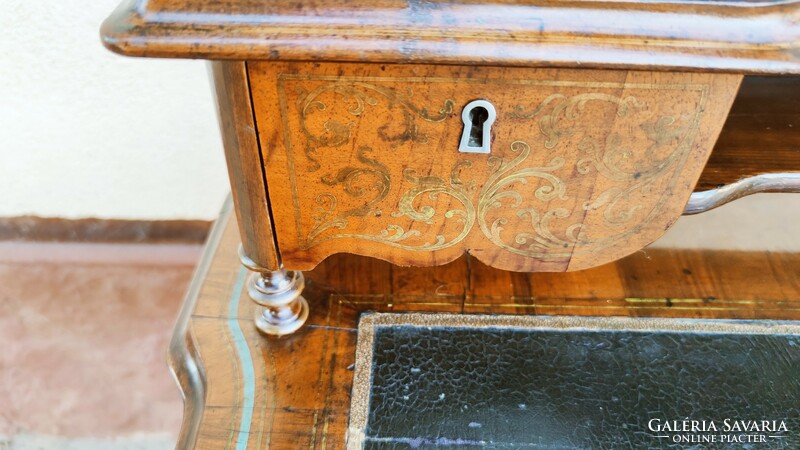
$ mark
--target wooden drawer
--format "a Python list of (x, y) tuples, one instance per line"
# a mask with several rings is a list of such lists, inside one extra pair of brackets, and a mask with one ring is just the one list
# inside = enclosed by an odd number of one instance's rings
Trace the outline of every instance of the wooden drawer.
[[(489, 265), (506, 270), (529, 271), (562, 271), (583, 269), (624, 257), (658, 238), (680, 216), (724, 122), (740, 80), (740, 75), (597, 70), (518, 69), (485, 67), (317, 63), (264, 63), (248, 63), (248, 73), (278, 250), (283, 263), (288, 269), (308, 270), (333, 253), (345, 252), (377, 257), (401, 265), (429, 266), (449, 262), (467, 251)], [(465, 105), (476, 99), (488, 100), (498, 112), (491, 129), (491, 154), (460, 153), (458, 149), (463, 129), (461, 114)]]

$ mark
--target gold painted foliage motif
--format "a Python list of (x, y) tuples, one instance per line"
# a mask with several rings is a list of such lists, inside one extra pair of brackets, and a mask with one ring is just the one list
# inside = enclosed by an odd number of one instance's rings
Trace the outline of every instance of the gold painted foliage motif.
[[(403, 194), (398, 203), (397, 211), (391, 213), (391, 217), (396, 218), (408, 217), (414, 222), (433, 223), (433, 219), (437, 214), (436, 207), (423, 203), (427, 200), (435, 204), (440, 195), (448, 195), (462, 205), (464, 209), (450, 209), (444, 212), (442, 216), (445, 221), (453, 221), (460, 224), (460, 231), (453, 237), (449, 238), (442, 234), (436, 235), (432, 241), (425, 238), (419, 230), (406, 230), (402, 225), (390, 224), (377, 235), (358, 233), (337, 233), (321, 236), (325, 231), (333, 229), (346, 229), (350, 219), (367, 215), (382, 216), (382, 212), (375, 205), (386, 197), (386, 191), (392, 183), (388, 171), (347, 168), (341, 170), (330, 185), (342, 184), (347, 195), (351, 197), (361, 197), (367, 191), (363, 188), (352, 185), (356, 178), (368, 176), (373, 178), (372, 188), (376, 193), (361, 207), (337, 211), (337, 197), (328, 193), (319, 195), (316, 200), (318, 204), (314, 227), (309, 235), (305, 247), (310, 247), (332, 239), (353, 238), (368, 240), (408, 250), (424, 250), (431, 251), (446, 248), (463, 240), (468, 234), (475, 220), (475, 212), (469, 194), (474, 191), (474, 183), (465, 183), (459, 179), (458, 172), (461, 167), (469, 167), (470, 161), (459, 161), (452, 170), (449, 182), (438, 176), (418, 176), (413, 169), (406, 169), (403, 174), (405, 180), (411, 182), (414, 186)], [(364, 157), (365, 161), (385, 169), (381, 164)], [(410, 243), (412, 239), (423, 242)]]
[[(448, 98), (436, 113), (430, 113), (426, 107), (421, 107), (412, 102), (413, 90), (409, 87), (404, 92), (391, 88), (363, 82), (349, 82), (341, 81), (324, 84), (309, 92), (300, 87), (297, 93), (297, 107), (300, 114), (300, 124), (302, 132), (306, 138), (305, 154), (309, 162), (309, 171), (317, 171), (322, 167), (316, 157), (317, 149), (324, 147), (338, 147), (349, 143), (352, 137), (352, 129), (356, 124), (355, 120), (363, 116), (368, 107), (377, 107), (382, 100), (385, 104), (385, 110), (399, 112), (402, 118), (399, 122), (386, 122), (378, 127), (377, 133), (381, 140), (395, 146), (408, 142), (427, 142), (428, 136), (421, 133), (416, 122), (417, 118), (427, 122), (436, 123), (442, 122), (453, 114), (455, 102)], [(346, 111), (353, 119), (344, 121), (342, 117), (332, 117), (324, 120), (322, 130), (313, 130), (309, 128), (310, 119), (316, 114), (331, 110), (330, 105), (346, 105)]]
[(357, 160), (364, 164), (360, 167), (349, 166), (341, 169), (334, 175), (322, 177), (321, 181), (324, 185), (332, 187), (340, 185), (345, 193), (351, 197), (364, 200), (364, 204), (337, 213), (337, 197), (329, 193), (320, 194), (316, 199), (317, 206), (314, 218), (314, 225), (308, 236), (308, 240), (314, 240), (318, 235), (331, 228), (344, 229), (348, 224), (348, 217), (363, 217), (377, 212), (376, 205), (387, 196), (391, 183), (389, 169), (377, 160), (369, 158), (366, 154), (372, 151), (369, 147), (362, 147), (357, 152)]
[[(581, 223), (572, 224), (567, 230), (565, 237), (561, 238), (550, 230), (549, 223), (553, 217), (565, 218), (572, 212), (564, 208), (554, 208), (540, 215), (535, 207), (521, 208), (526, 196), (511, 187), (528, 185), (534, 178), (544, 183), (533, 191), (533, 197), (546, 204), (555, 199), (567, 200), (566, 183), (553, 173), (564, 167), (565, 159), (559, 156), (553, 157), (549, 164), (543, 167), (517, 167), (528, 159), (531, 151), (530, 145), (522, 141), (516, 141), (511, 144), (511, 151), (518, 154), (515, 158), (509, 161), (496, 157), (490, 157), (487, 163), (494, 169), (480, 193), (478, 200), (478, 220), (480, 228), (486, 237), (496, 245), (514, 253), (543, 257), (548, 254), (536, 250), (560, 249), (574, 245)], [(524, 232), (517, 234), (514, 240), (517, 245), (528, 245), (528, 250), (521, 250), (518, 246), (506, 244), (501, 237), (503, 227), (513, 220), (517, 222), (529, 215), (533, 232)], [(515, 211), (516, 220), (500, 216), (489, 223), (487, 217), (492, 209)]]
[[(660, 116), (653, 122), (641, 122), (638, 126), (649, 142), (645, 151), (637, 155), (629, 147), (632, 136), (606, 130), (602, 133), (593, 133), (583, 124), (582, 115), (590, 103), (597, 102), (613, 105), (616, 117), (623, 119), (649, 107), (633, 96), (615, 97), (607, 94), (587, 93), (568, 97), (558, 94), (550, 95), (529, 113), (520, 104), (508, 117), (519, 120), (537, 119), (544, 139), (543, 146), (546, 150), (556, 149), (562, 139), (569, 137), (575, 142), (581, 155), (573, 167), (579, 177), (596, 170), (601, 177), (612, 182), (610, 186), (582, 202), (579, 207), (552, 201), (557, 192), (559, 200), (568, 200), (568, 188), (581, 184), (574, 181), (567, 183), (552, 173), (564, 165), (563, 158), (555, 157), (547, 167), (511, 170), (527, 158), (531, 148), (521, 140), (512, 144), (512, 150), (520, 154), (510, 162), (488, 162), (496, 168), (485, 186), (479, 201), (478, 220), (482, 231), (495, 244), (515, 254), (544, 259), (567, 258), (576, 253), (596, 251), (609, 246), (637, 232), (654, 217), (670, 193), (670, 188), (655, 194), (651, 191), (655, 185), (666, 187), (672, 185), (686, 159), (699, 124), (699, 109), (693, 117), (686, 115), (680, 117)], [(591, 238), (584, 222), (587, 212), (603, 208), (603, 224), (598, 226), (617, 231), (593, 233), (599, 238)], [(531, 176), (545, 183), (533, 192), (533, 197), (541, 201), (523, 205), (523, 199), (531, 197), (530, 193), (520, 193), (519, 189), (530, 182)], [(508, 239), (503, 239), (504, 226), (513, 223), (512, 229), (519, 230), (520, 219), (529, 225), (529, 230), (519, 231)], [(654, 205), (644, 206), (634, 198), (638, 194), (658, 197)], [(500, 213), (490, 223), (487, 217), (494, 209)], [(597, 138), (597, 134), (607, 136), (602, 141)], [(512, 200), (503, 204), (504, 197)]]
[[(601, 92), (588, 92), (575, 95), (552, 94), (531, 108), (519, 104), (504, 117), (511, 121), (537, 121), (541, 142), (514, 140), (505, 152), (487, 157), (489, 175), (485, 180), (462, 181), (458, 175), (474, 164), (464, 159), (452, 166), (449, 179), (435, 175), (421, 175), (411, 167), (402, 171), (403, 181), (412, 186), (401, 193), (388, 215), (379, 209), (393, 188), (392, 172), (373, 156), (369, 147), (358, 148), (356, 165), (351, 164), (321, 178), (323, 184), (335, 189), (317, 196), (312, 228), (305, 239), (305, 249), (333, 239), (349, 238), (367, 240), (411, 251), (433, 251), (456, 245), (468, 236), (476, 223), (484, 236), (493, 244), (509, 252), (531, 258), (561, 260), (577, 253), (596, 251), (615, 244), (645, 227), (662, 208), (692, 147), (707, 92), (704, 87), (696, 112), (674, 116), (654, 114), (651, 106), (632, 95), (619, 96)], [(333, 82), (299, 94), (297, 102), (307, 142), (306, 153), (315, 170), (320, 168), (314, 157), (315, 147), (340, 147), (351, 141), (354, 122), (335, 115), (325, 119), (322, 131), (307, 128), (306, 119), (329, 108), (322, 96), (335, 95), (334, 101), (347, 104), (346, 115), (357, 118), (382, 101), (403, 113), (399, 132), (389, 132), (388, 124), (377, 128), (377, 134), (390, 147), (405, 142), (425, 142), (428, 137), (417, 128), (416, 119), (437, 124), (452, 116), (455, 102), (448, 99), (435, 115), (411, 102), (412, 91), (401, 92), (394, 89), (361, 82)], [(392, 222), (377, 234), (346, 232), (354, 219), (369, 216)], [(589, 175), (604, 182), (588, 181), (603, 189), (578, 191)], [(423, 226), (409, 227), (409, 223), (447, 231), (426, 237)], [(600, 210), (602, 220), (585, 224), (586, 215)], [(455, 202), (460, 207), (439, 211), (435, 205)], [(437, 202), (440, 196), (450, 196), (452, 201)], [(444, 223), (458, 223), (455, 228)], [(586, 118), (593, 113), (595, 120)]]

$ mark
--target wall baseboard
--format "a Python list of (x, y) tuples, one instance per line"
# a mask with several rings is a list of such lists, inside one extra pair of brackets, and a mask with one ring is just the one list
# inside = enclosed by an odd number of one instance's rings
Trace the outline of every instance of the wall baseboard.
[(80, 219), (46, 218), (33, 216), (21, 216), (17, 217), (0, 217), (0, 241), (53, 242), (131, 243), (203, 243), (213, 222), (201, 220), (142, 220), (98, 219), (94, 218)]

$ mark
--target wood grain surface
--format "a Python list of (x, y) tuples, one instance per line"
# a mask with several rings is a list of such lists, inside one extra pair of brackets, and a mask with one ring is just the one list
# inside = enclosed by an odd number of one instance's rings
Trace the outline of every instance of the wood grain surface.
[[(427, 266), (444, 264), (468, 252), (492, 267), (518, 271), (570, 271), (594, 266), (628, 255), (657, 239), (680, 216), (720, 131), (739, 83), (740, 76), (688, 73), (494, 68), (454, 66), (294, 63), (248, 63), (253, 102), (282, 264), (293, 270), (308, 270), (333, 253), (345, 252), (380, 258), (399, 265)], [(489, 100), (497, 110), (497, 119), (491, 128), (492, 154), (460, 153), (458, 147), (464, 125), (461, 115), (463, 107), (475, 99)]]
[(211, 62), (210, 67), (215, 90), (216, 103), (234, 204), (241, 233), (244, 253), (257, 264), (268, 270), (277, 270), (280, 264), (276, 243), (273, 233), (272, 220), (263, 167), (250, 96), (250, 87), (244, 62)]
[(712, 189), (735, 182), (743, 178), (760, 174), (782, 172), (800, 172), (800, 77), (745, 77), (740, 88), (718, 140), (695, 189), (700, 190)]
[(101, 32), (105, 46), (125, 55), (213, 59), (270, 60), (505, 65), (552, 67), (720, 71), (743, 73), (800, 73), (800, 4), (797, 0), (653, 1), (522, 0), (466, 1), (367, 0), (255, 1), (249, 0), (127, 0), (106, 20)]
[(257, 332), (253, 323), (253, 303), (242, 290), (243, 274), (236, 252), (239, 242), (236, 223), (229, 213), (211, 241), (178, 325), (171, 350), (171, 363), (181, 379), (187, 403), (187, 413), (179, 448), (216, 449), (343, 449), (349, 410), (358, 317), (362, 311), (404, 312), (409, 311), (496, 314), (511, 314), (800, 320), (800, 254), (715, 251), (645, 250), (627, 258), (589, 270), (566, 273), (518, 273), (495, 270), (467, 256), (444, 266), (429, 268), (400, 268), (374, 259), (345, 255), (333, 256), (307, 275), (306, 297), (312, 307), (308, 324), (293, 336), (268, 339)]

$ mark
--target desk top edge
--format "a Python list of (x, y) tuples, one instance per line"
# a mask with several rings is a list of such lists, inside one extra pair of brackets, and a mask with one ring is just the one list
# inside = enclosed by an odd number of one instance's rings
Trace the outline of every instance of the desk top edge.
[(636, 1), (548, 0), (440, 1), (394, 0), (314, 0), (307, 2), (276, 0), (269, 2), (246, 0), (127, 0), (104, 22), (101, 32), (103, 43), (114, 52), (130, 56), (227, 60), (277, 60), (436, 64), (468, 64), (504, 66), (704, 71), (749, 74), (800, 74), (800, 0), (696, 0)]

